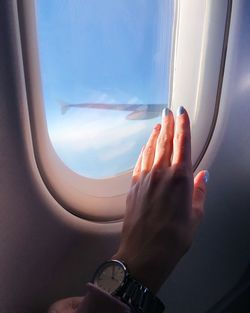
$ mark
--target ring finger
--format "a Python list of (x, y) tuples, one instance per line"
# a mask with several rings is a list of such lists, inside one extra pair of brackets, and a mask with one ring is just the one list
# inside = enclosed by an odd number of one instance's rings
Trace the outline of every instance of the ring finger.
[(174, 125), (174, 121), (173, 114), (170, 109), (166, 108), (165, 108), (162, 113), (162, 125), (160, 133), (158, 137), (155, 154), (154, 165), (162, 167), (166, 166), (170, 166), (173, 147)]
[(157, 124), (154, 128), (148, 141), (143, 152), (142, 159), (141, 170), (142, 172), (146, 172), (150, 171), (154, 162), (156, 145), (159, 134), (161, 129), (161, 125), (159, 124)]

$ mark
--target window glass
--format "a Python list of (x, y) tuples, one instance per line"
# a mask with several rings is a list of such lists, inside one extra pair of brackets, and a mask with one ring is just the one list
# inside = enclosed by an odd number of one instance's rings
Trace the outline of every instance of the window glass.
[(54, 149), (66, 165), (78, 174), (95, 179), (114, 176), (130, 170), (134, 165), (138, 155), (154, 124), (160, 121), (161, 112), (164, 107), (168, 105), (171, 41), (173, 18), (173, 1), (169, 0), (62, 0), (36, 0), (36, 8), (39, 54), (44, 102), (49, 135)]

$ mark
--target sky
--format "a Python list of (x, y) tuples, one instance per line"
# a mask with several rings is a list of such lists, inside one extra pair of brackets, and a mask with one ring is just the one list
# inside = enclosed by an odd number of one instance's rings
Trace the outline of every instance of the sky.
[(86, 103), (133, 104), (168, 104), (169, 69), (170, 63), (173, 0), (36, 0), (36, 12), (40, 67), (44, 102), (48, 129), (51, 141), (56, 151), (65, 164), (75, 172), (81, 175), (95, 179), (105, 178), (121, 174), (133, 168), (142, 147), (145, 143), (154, 125), (160, 121), (160, 117), (144, 120), (130, 120), (126, 118), (129, 112), (70, 107), (64, 115), (61, 111), (61, 103), (73, 104)]

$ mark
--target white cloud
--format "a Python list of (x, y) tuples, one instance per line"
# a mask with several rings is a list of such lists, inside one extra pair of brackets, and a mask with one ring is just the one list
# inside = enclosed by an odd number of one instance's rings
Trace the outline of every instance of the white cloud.
[(135, 97), (130, 98), (127, 103), (130, 104), (142, 104), (143, 103), (138, 97), (134, 96)]
[(120, 145), (119, 148), (115, 147), (110, 148), (112, 149), (107, 149), (105, 153), (104, 151), (100, 156), (100, 159), (104, 161), (106, 161), (114, 159), (118, 157), (119, 156), (121, 156), (130, 151), (136, 146), (136, 142), (132, 142), (130, 141), (125, 144)]
[(147, 127), (146, 121), (129, 121), (124, 118), (124, 114), (115, 114), (120, 117), (110, 116), (111, 115), (102, 117), (99, 112), (99, 118), (89, 122), (88, 114), (82, 114), (82, 112), (63, 120), (59, 123), (53, 125), (50, 129), (50, 135), (53, 145), (68, 148), (76, 152), (86, 150), (91, 148), (97, 150), (107, 148), (117, 147), (123, 141), (129, 140), (131, 146), (131, 139), (141, 134)]

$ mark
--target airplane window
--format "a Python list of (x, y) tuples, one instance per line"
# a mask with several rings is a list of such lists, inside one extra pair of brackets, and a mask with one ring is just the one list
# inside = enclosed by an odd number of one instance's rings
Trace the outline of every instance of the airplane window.
[(96, 179), (114, 176), (127, 171), (133, 167), (142, 146), (145, 142), (154, 124), (160, 121), (161, 110), (168, 105), (170, 72), (170, 65), (174, 0), (156, 0), (152, 1), (140, 0), (87, 0), (83, 1), (77, 0), (36, 0), (36, 14), (40, 64), (44, 102), (49, 135), (55, 151), (67, 166), (75, 172), (83, 176)]
[(157, 0), (153, 1), (139, 0), (83, 0), (32, 0), (18, 2), (18, 15), (27, 101), (34, 154), (40, 174), (48, 190), (61, 206), (74, 214), (88, 220), (105, 222), (123, 219), (126, 200), (126, 196), (131, 180), (131, 171), (141, 148), (155, 123), (159, 122), (162, 108), (168, 106), (175, 112), (179, 105), (184, 105), (189, 113), (192, 127), (192, 160), (194, 171), (203, 159), (212, 138), (218, 116), (231, 14), (231, 1), (181, 0)]

